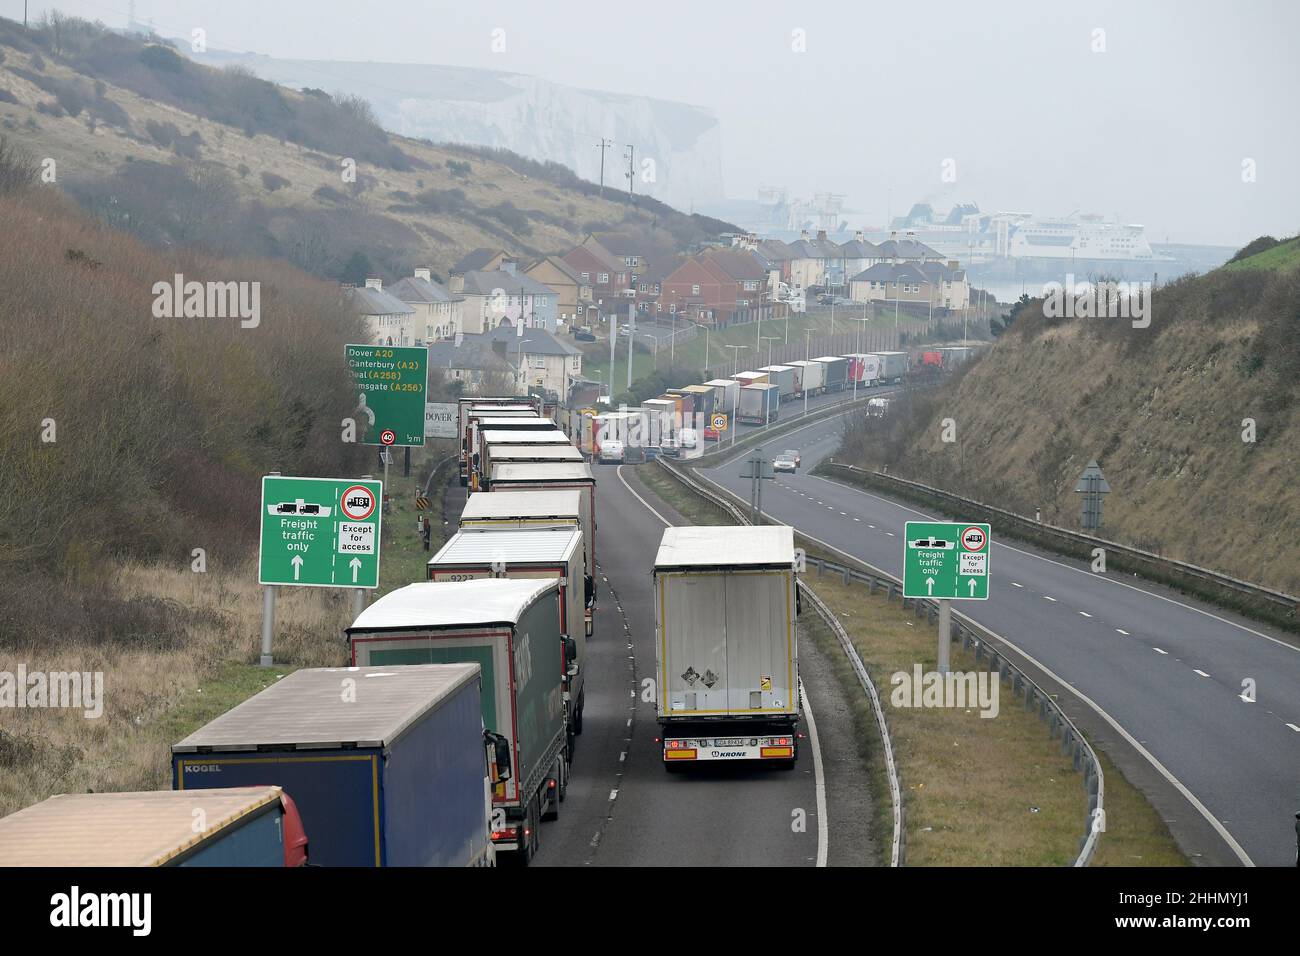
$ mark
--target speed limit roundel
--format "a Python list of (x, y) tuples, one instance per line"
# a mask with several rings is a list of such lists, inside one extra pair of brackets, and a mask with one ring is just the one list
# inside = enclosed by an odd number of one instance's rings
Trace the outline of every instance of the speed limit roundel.
[(964, 549), (971, 552), (976, 552), (980, 551), (985, 547), (986, 541), (986, 535), (982, 528), (975, 526), (970, 526), (963, 530), (961, 537), (961, 544)]
[(396, 437), (395, 433), (391, 430), (384, 430), (380, 436), (380, 440), (383, 445), (392, 445), (395, 443)]

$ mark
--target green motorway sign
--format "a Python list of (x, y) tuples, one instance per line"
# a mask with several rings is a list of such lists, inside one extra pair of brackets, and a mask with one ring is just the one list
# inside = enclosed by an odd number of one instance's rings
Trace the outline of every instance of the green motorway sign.
[(262, 479), (261, 533), (259, 557), (259, 583), (265, 585), (371, 588), (378, 588), (380, 550), (382, 481), (266, 476)]
[(367, 436), (369, 444), (408, 446), (422, 446), (425, 442), (425, 410), (427, 387), (428, 349), (423, 347), (395, 347), (364, 345), (346, 345), (346, 358), (361, 397), (375, 416)]
[(974, 600), (987, 600), (989, 593), (989, 559), (991, 547), (990, 524), (936, 522), (906, 522), (904, 540), (904, 597)]

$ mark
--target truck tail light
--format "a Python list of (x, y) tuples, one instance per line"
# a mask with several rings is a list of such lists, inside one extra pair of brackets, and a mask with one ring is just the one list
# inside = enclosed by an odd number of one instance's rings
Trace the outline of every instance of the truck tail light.
[(494, 830), (492, 833), (492, 840), (514, 840), (517, 836), (517, 828), (511, 827), (500, 830)]

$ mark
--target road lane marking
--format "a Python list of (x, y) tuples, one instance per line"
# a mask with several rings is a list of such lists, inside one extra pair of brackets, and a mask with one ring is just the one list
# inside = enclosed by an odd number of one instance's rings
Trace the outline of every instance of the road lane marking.
[(1209, 678), (1210, 676), (1209, 674), (1199, 669), (1193, 669), (1195, 673), (1204, 678)]
[(816, 803), (818, 826), (816, 867), (823, 867), (827, 866), (828, 844), (828, 828), (826, 790), (822, 757), (814, 715), (802, 678), (799, 678), (799, 688), (809, 732), (809, 738), (813, 751)]
[(1158, 647), (1153, 646), (1153, 650), (1160, 654), (1168, 656), (1168, 652)]
[[(1029, 558), (1049, 563), (1100, 582), (1122, 587), (1210, 618), (1228, 626), (1241, 630), (1300, 654), (1300, 646), (1281, 640), (1242, 624), (1229, 620), (1211, 612), (1137, 586), (1083, 569), (994, 540), (993, 544)], [(813, 475), (807, 476), (870, 498), (928, 520), (935, 521), (934, 517), (881, 496), (870, 493), (854, 486)]]
[(1087, 612), (1081, 610), (1077, 612), (1079, 613), (1079, 614), (1085, 617), (1091, 618), (1093, 616)]
[(1293, 723), (1287, 723), (1286, 726), (1298, 733), (1300, 733), (1300, 727)]
[(1120, 628), (1114, 629), (1119, 633), (1126, 636), (1130, 636), (1129, 632)]
[(1044, 595), (1044, 599), (1051, 602), (1055, 603), (1056, 599), (1050, 596)]
[(1024, 586), (1020, 584), (1015, 582), (1011, 582), (1013, 586), (1019, 588), (1023, 588)]
[(619, 465), (616, 471), (617, 476), (626, 489), (666, 526), (670, 526), (670, 522), (666, 519), (629, 485), (622, 473), (624, 465)]

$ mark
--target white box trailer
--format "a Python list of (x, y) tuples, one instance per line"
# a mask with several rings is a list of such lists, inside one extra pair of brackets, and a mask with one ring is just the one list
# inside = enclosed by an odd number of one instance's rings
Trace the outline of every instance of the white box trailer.
[(814, 360), (796, 360), (788, 363), (799, 370), (799, 388), (796, 393), (800, 398), (805, 393), (813, 397), (825, 390), (825, 366)]
[(458, 434), (461, 442), (460, 457), (460, 485), (467, 486), (474, 447), (473, 437), (470, 433), (470, 419), (494, 415), (504, 417), (539, 417), (541, 408), (539, 400), (516, 396), (484, 397), (462, 398), (458, 400)]
[(769, 383), (777, 385), (779, 389), (780, 400), (784, 401), (793, 397), (798, 390), (798, 377), (794, 366), (777, 364), (764, 367), (758, 370), (767, 375)]
[(793, 531), (789, 526), (721, 527), (669, 527), (664, 533), (653, 570), (657, 657), (657, 716), (662, 731), (664, 763), (669, 769), (699, 762), (761, 760), (792, 768), (797, 759), (798, 691), (797, 632), (798, 595), (796, 587)]
[(490, 493), (471, 496), (464, 507), (459, 522), (460, 529), (540, 529), (576, 527), (583, 532), (585, 568), (584, 572), (585, 630), (587, 636), (592, 636), (594, 624), (593, 613), (596, 594), (593, 557), (586, 543), (592, 535), (590, 516), (583, 492), (577, 489), (531, 490), (497, 490)]
[(581, 528), (571, 527), (536, 530), (473, 529), (456, 532), (427, 564), (428, 580), (448, 582), (496, 578), (555, 578), (561, 582), (561, 632), (575, 638), (576, 658), (569, 665), (564, 695), (573, 734), (581, 734), (585, 697), (586, 632), (585, 623), (585, 556)]
[(544, 462), (582, 462), (586, 460), (581, 451), (569, 444), (553, 445), (508, 444), (508, 445), (492, 445), (490, 455), (492, 463)]
[(570, 440), (560, 429), (530, 429), (480, 428), (476, 464), (478, 478), (477, 490), (487, 490), (492, 462), (492, 447), (496, 445), (526, 445), (559, 447), (566, 446), (573, 447)]
[(903, 377), (907, 375), (909, 368), (909, 356), (907, 352), (897, 351), (880, 351), (872, 353), (881, 359), (881, 381), (889, 383), (896, 383), (901, 382)]
[(598, 524), (596, 513), (596, 481), (589, 465), (585, 463), (568, 462), (564, 463), (507, 463), (494, 465), (490, 476), (493, 492), (531, 492), (576, 491), (581, 494), (582, 524), (586, 550), (587, 572), (592, 583), (588, 591), (587, 615), (588, 619), (588, 634), (592, 633), (596, 600), (594, 577), (597, 561), (596, 545)]
[(540, 819), (558, 814), (560, 798), (567, 787), (570, 757), (563, 687), (573, 639), (560, 630), (559, 583), (555, 580), (491, 580), (455, 582), (418, 582), (390, 592), (365, 609), (347, 630), (353, 667), (374, 667), (396, 672), (415, 669), (400, 665), (474, 663), (482, 669), (481, 727), (506, 739), (511, 755), (511, 775), (492, 789), (492, 840), (497, 851), (516, 851), (526, 864), (536, 850)]
[(873, 353), (854, 353), (846, 356), (849, 361), (849, 384), (855, 383), (864, 387), (872, 387), (880, 383), (882, 378), (882, 361), (879, 356)]

